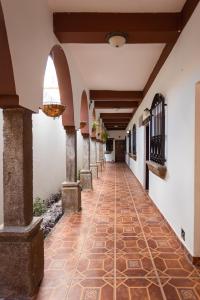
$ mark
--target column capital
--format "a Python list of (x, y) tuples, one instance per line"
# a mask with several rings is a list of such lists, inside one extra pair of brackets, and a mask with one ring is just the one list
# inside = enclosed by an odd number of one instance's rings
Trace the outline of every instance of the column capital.
[(88, 133), (82, 133), (83, 138), (89, 138), (90, 136), (90, 134)]
[(64, 126), (65, 131), (68, 133), (75, 133), (76, 131), (76, 130), (75, 126)]

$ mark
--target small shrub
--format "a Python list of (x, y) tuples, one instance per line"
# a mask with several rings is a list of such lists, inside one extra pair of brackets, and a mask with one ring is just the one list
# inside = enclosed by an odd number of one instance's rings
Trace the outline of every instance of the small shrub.
[(44, 202), (41, 198), (37, 197), (34, 202), (33, 205), (33, 215), (36, 216), (40, 216), (46, 212), (46, 206)]

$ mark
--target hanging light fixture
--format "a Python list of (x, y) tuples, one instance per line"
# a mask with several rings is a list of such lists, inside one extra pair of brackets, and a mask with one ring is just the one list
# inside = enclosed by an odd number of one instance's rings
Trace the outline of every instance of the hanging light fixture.
[(111, 32), (113, 33), (109, 33), (106, 37), (107, 42), (113, 47), (114, 47), (118, 48), (123, 46), (127, 41), (127, 39), (128, 35), (126, 33), (120, 32)]
[(41, 108), (43, 112), (44, 113), (48, 116), (51, 117), (56, 118), (62, 115), (66, 108), (65, 106), (61, 104), (61, 100), (56, 71), (52, 58), (49, 56), (45, 73), (44, 83), (43, 96), (43, 104)]

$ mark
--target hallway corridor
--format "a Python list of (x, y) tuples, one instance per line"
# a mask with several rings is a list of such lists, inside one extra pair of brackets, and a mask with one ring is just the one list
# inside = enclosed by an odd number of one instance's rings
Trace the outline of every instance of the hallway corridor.
[(107, 164), (99, 180), (94, 180), (94, 191), (82, 193), (82, 212), (63, 217), (49, 236), (45, 241), (45, 275), (38, 295), (37, 300), (67, 299), (72, 300), (109, 300), (113, 299), (124, 300), (130, 299), (135, 300), (160, 300), (164, 299), (171, 300), (193, 300), (200, 299), (200, 272), (189, 263), (185, 253), (176, 237), (137, 181), (125, 164)]

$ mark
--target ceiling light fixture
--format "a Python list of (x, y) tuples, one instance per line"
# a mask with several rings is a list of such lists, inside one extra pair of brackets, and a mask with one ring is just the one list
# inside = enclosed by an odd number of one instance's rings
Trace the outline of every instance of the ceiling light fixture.
[(127, 41), (128, 35), (126, 33), (120, 32), (111, 32), (113, 33), (108, 33), (106, 37), (107, 42), (113, 47), (114, 47), (118, 48), (123, 46)]

